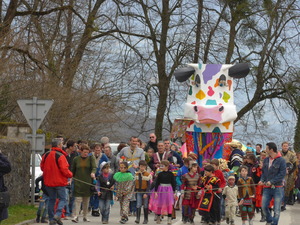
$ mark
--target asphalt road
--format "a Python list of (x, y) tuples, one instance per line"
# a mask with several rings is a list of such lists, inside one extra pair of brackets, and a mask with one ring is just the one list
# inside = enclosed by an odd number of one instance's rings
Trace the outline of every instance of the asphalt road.
[[(287, 206), (287, 211), (281, 212), (279, 224), (282, 225), (300, 225), (300, 203), (296, 203), (292, 206)], [(119, 203), (115, 202), (111, 209), (110, 219), (109, 220), (109, 224), (114, 225), (120, 225), (119, 220), (120, 222), (119, 209)], [(83, 222), (82, 217), (79, 218), (79, 224), (93, 225), (97, 225), (101, 224), (101, 217), (94, 217), (90, 215), (88, 217), (92, 222)], [(171, 222), (174, 225), (179, 225), (183, 224), (181, 220), (181, 211), (176, 211), (177, 218)], [(259, 222), (260, 218), (260, 214), (256, 214), (256, 216), (254, 219), (254, 225), (266, 225), (262, 222)], [(149, 216), (149, 225), (156, 224), (154, 220), (154, 215), (152, 212)], [(201, 225), (200, 220), (201, 222), (201, 218), (196, 212), (195, 223), (197, 225)], [(72, 225), (77, 224), (69, 220), (63, 220), (63, 225)], [(129, 220), (126, 224), (134, 224), (135, 217), (130, 215)], [(235, 225), (241, 225), (242, 223), (240, 217), (235, 217)], [(165, 217), (162, 221), (162, 225), (167, 224), (167, 218)], [(226, 225), (226, 221), (222, 221), (221, 225)], [(35, 225), (41, 225), (41, 223), (29, 223)], [(141, 217), (141, 223), (143, 220), (143, 213)], [(186, 224), (189, 225), (189, 223)]]

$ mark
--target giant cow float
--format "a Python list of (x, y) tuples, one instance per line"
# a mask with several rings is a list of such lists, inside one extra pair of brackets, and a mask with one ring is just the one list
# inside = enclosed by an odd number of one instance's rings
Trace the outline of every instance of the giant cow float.
[(222, 158), (223, 154), (223, 147), (225, 142), (229, 142), (231, 141), (234, 128), (234, 121), (237, 117), (237, 111), (234, 102), (233, 88), (234, 82), (234, 78), (238, 79), (246, 77), (249, 72), (249, 68), (247, 64), (243, 63), (233, 65), (229, 64), (189, 64), (185, 67), (180, 68), (175, 71), (174, 75), (177, 81), (182, 82), (189, 80), (189, 87), (187, 101), (184, 107), (184, 118), (180, 120), (185, 124), (185, 136), (187, 152), (195, 152), (198, 156), (198, 162), (201, 166), (203, 159)]

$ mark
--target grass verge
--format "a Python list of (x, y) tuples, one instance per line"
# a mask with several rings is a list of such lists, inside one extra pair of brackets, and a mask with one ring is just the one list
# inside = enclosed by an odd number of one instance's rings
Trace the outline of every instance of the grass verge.
[(27, 220), (34, 219), (36, 216), (37, 209), (35, 206), (29, 205), (13, 205), (15, 206), (10, 206), (8, 209), (8, 219), (2, 221), (1, 224), (2, 225), (12, 225), (20, 223)]

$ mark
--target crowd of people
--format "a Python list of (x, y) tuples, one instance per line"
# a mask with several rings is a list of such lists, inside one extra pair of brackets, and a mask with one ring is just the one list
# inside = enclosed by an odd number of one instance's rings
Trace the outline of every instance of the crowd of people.
[(50, 224), (63, 224), (62, 219), (70, 219), (73, 223), (84, 222), (89, 222), (88, 213), (96, 217), (101, 216), (102, 224), (108, 224), (111, 207), (116, 199), (120, 204), (120, 224), (126, 224), (131, 215), (135, 216), (135, 223), (139, 225), (143, 209), (143, 224), (148, 224), (148, 213), (154, 213), (156, 223), (160, 224), (166, 215), (168, 225), (172, 224), (172, 219), (176, 218), (176, 211), (181, 211), (182, 222), (193, 224), (196, 213), (200, 215), (202, 225), (219, 224), (225, 220), (227, 224), (235, 224), (235, 217), (240, 215), (243, 225), (252, 224), (255, 213), (261, 215), (260, 222), (264, 222), (268, 225), (275, 225), (279, 222), (280, 212), (286, 210), (286, 204), (293, 205), (297, 200), (300, 204), (300, 176), (298, 172), (300, 168), (300, 153), (296, 153), (291, 150), (287, 142), (282, 143), (280, 151), (274, 142), (267, 143), (263, 151), (262, 144), (257, 144), (255, 149), (249, 146), (246, 151), (242, 151), (241, 143), (234, 141), (227, 143), (231, 149), (230, 159), (205, 159), (199, 164), (197, 154), (191, 152), (183, 157), (179, 145), (167, 139), (159, 141), (153, 132), (149, 136), (149, 142), (145, 143), (135, 136), (131, 137), (128, 143), (120, 143), (116, 152), (112, 152), (108, 138), (104, 137), (97, 143), (90, 144), (86, 142), (69, 140), (65, 143), (62, 137), (53, 139), (51, 149), (42, 156), (41, 167), (44, 175), (36, 181), (37, 186), (41, 180), (43, 194), (40, 200), (40, 206), (37, 213), (36, 222), (47, 223), (47, 213)]

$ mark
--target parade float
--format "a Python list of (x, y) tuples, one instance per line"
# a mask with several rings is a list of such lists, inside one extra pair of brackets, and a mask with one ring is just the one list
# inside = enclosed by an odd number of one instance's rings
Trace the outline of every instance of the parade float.
[(175, 71), (174, 76), (178, 82), (185, 82), (189, 79), (189, 87), (187, 99), (184, 108), (184, 118), (176, 119), (173, 126), (171, 134), (171, 139), (182, 138), (185, 143), (187, 154), (192, 152), (198, 155), (198, 162), (201, 167), (203, 159), (222, 158), (227, 158), (229, 153), (228, 150), (224, 150), (224, 144), (232, 140), (234, 128), (234, 121), (237, 117), (237, 111), (234, 102), (234, 79), (238, 79), (246, 77), (249, 72), (249, 67), (246, 63), (234, 64), (236, 65), (224, 64), (189, 64), (185, 67), (180, 68)]

